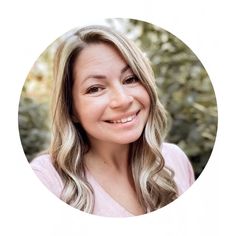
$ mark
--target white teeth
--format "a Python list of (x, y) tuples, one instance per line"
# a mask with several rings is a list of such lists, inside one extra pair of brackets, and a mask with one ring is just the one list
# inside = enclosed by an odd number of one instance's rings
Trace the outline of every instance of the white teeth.
[(121, 119), (121, 123), (123, 123), (127, 122), (127, 119)]
[(129, 122), (130, 121), (134, 118), (130, 117), (128, 117), (127, 121)]
[(109, 122), (117, 124), (118, 123), (126, 123), (132, 121), (135, 117), (137, 115), (132, 115), (134, 116), (130, 116), (126, 118), (121, 119), (121, 120), (111, 121)]

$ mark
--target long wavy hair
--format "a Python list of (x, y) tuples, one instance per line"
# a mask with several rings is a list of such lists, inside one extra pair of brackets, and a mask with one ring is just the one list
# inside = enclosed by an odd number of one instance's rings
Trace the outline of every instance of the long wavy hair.
[(54, 85), (52, 97), (52, 138), (49, 152), (52, 159), (53, 164), (64, 182), (64, 187), (61, 195), (61, 199), (70, 205), (81, 210), (89, 213), (93, 213), (94, 203), (94, 193), (92, 188), (86, 179), (84, 161), (84, 154), (90, 150), (89, 141), (83, 128), (74, 118), (73, 111), (72, 89), (73, 85), (73, 67), (76, 59), (82, 50), (91, 44), (102, 43), (111, 45), (118, 50), (126, 62), (140, 81), (147, 91), (150, 97), (150, 113), (146, 124), (141, 136), (134, 142), (130, 144), (129, 155), (129, 160), (136, 191), (140, 205), (148, 212), (155, 210), (166, 205), (177, 198), (177, 188), (174, 179), (174, 175), (173, 171), (166, 167), (164, 161), (161, 151), (162, 144), (164, 140), (167, 125), (166, 112), (159, 100), (155, 83), (154, 75), (148, 60), (134, 43), (121, 34), (105, 26), (90, 26), (79, 29), (76, 29), (64, 38), (56, 53), (54, 67)]

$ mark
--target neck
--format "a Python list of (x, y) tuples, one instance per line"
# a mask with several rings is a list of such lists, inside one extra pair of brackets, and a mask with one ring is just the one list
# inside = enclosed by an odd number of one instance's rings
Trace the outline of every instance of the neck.
[(128, 171), (129, 159), (128, 152), (129, 154), (129, 144), (123, 144), (125, 145), (120, 144), (116, 144), (100, 142), (92, 142), (91, 145), (92, 148), (90, 150), (86, 155), (85, 159), (87, 160), (86, 163), (89, 167), (93, 162), (93, 166), (95, 165), (103, 167), (109, 167), (110, 170), (121, 172), (126, 172)]

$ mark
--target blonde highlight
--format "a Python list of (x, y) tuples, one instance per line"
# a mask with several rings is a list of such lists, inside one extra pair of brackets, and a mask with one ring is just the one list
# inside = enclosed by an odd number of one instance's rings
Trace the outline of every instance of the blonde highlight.
[(81, 125), (73, 119), (73, 109), (71, 91), (73, 84), (73, 63), (81, 51), (90, 44), (97, 43), (106, 43), (111, 45), (117, 49), (146, 89), (150, 97), (151, 104), (149, 117), (144, 130), (140, 138), (130, 145), (130, 164), (136, 192), (141, 205), (148, 213), (166, 205), (177, 198), (177, 188), (173, 178), (175, 173), (165, 166), (164, 159), (161, 153), (161, 147), (164, 140), (167, 124), (166, 112), (159, 100), (155, 85), (155, 79), (149, 61), (135, 45), (135, 44), (122, 35), (106, 27), (100, 26), (91, 26), (77, 30), (72, 34), (67, 37), (58, 49), (55, 59), (54, 74), (54, 85), (52, 99), (52, 137), (50, 149), (50, 154), (53, 164), (64, 182), (64, 187), (61, 195), (61, 199), (72, 206), (88, 213), (92, 213), (94, 206), (94, 193), (92, 188), (86, 179), (84, 163), (83, 157), (90, 147), (86, 133)]

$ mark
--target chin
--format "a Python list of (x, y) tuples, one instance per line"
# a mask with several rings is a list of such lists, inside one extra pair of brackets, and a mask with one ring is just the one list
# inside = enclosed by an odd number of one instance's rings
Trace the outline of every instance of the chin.
[(141, 134), (137, 134), (139, 135), (134, 135), (129, 137), (125, 136), (127, 137), (122, 137), (121, 139), (117, 140), (117, 143), (122, 144), (128, 144), (132, 143), (136, 141), (140, 138)]

